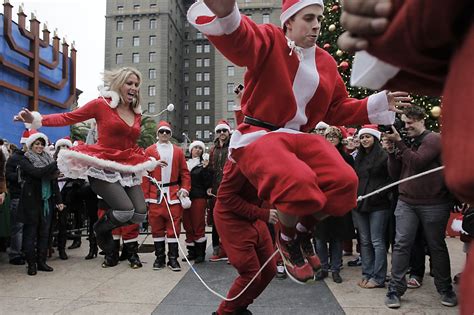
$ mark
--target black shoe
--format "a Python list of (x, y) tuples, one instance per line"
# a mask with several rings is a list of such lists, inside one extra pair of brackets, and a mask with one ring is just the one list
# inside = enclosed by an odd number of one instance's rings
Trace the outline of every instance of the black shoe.
[(37, 273), (37, 266), (35, 262), (30, 262), (32, 263), (28, 263), (27, 270), (27, 274), (31, 276), (36, 275)]
[(319, 281), (324, 279), (328, 277), (328, 271), (322, 270), (320, 270), (316, 273), (315, 280), (319, 280)]
[(165, 261), (165, 257), (163, 257), (163, 258), (157, 257), (154, 262), (153, 265), (153, 270), (159, 270), (163, 269), (166, 266)]
[(68, 258), (68, 257), (67, 253), (66, 253), (64, 248), (58, 248), (58, 253), (61, 260), (67, 260)]
[(138, 255), (138, 241), (128, 243), (124, 243), (122, 249), (122, 254), (124, 251), (126, 252), (128, 257), (127, 258), (130, 263), (130, 267), (133, 269), (137, 269), (143, 267), (143, 266)]
[(176, 272), (181, 271), (181, 267), (177, 259), (178, 259), (178, 244), (177, 242), (175, 243), (168, 243), (168, 261), (167, 265), (171, 270)]
[(54, 269), (48, 265), (47, 265), (45, 261), (41, 261), (41, 260), (37, 262), (37, 270), (42, 271), (48, 272), (52, 272)]
[(252, 315), (252, 312), (245, 307), (246, 308), (240, 308), (234, 311), (233, 314), (234, 315)]
[(90, 245), (89, 253), (85, 257), (86, 260), (89, 260), (97, 257), (98, 253), (98, 249), (97, 245), (93, 244), (95, 245)]
[(351, 267), (361, 266), (362, 264), (361, 258), (360, 256), (355, 259), (350, 261), (348, 261), (347, 265)]
[(194, 260), (194, 261), (196, 264), (203, 263), (205, 260), (207, 244), (207, 241), (203, 241), (205, 242), (201, 242), (195, 243), (195, 252), (196, 256)]
[(187, 258), (187, 260), (191, 261), (195, 260), (196, 256), (196, 247), (194, 246), (187, 246), (188, 255), (184, 258), (183, 257), (182, 262), (186, 262), (186, 258)]
[(452, 307), (456, 306), (458, 303), (457, 297), (454, 291), (452, 290), (451, 290), (441, 294), (441, 304), (445, 306)]
[(105, 268), (117, 266), (119, 262), (119, 258), (118, 253), (114, 252), (109, 255), (106, 254), (104, 258), (104, 260), (102, 264), (102, 268)]
[(13, 258), (9, 260), (9, 264), (16, 265), (25, 265), (26, 262), (24, 258), (20, 256)]
[(342, 277), (341, 277), (339, 272), (332, 272), (332, 277), (334, 282), (337, 283), (342, 283), (343, 279), (342, 281)]
[(74, 239), (73, 243), (67, 248), (70, 249), (75, 249), (80, 247), (81, 245), (81, 240), (79, 239)]
[(153, 270), (159, 270), (163, 269), (166, 265), (165, 260), (166, 260), (165, 251), (165, 244), (164, 240), (159, 242), (154, 242), (155, 250), (155, 254), (156, 258), (153, 264)]
[(401, 306), (400, 299), (399, 295), (395, 292), (393, 291), (389, 291), (386, 296), (385, 301), (385, 305), (389, 308), (393, 308), (395, 309), (400, 307)]

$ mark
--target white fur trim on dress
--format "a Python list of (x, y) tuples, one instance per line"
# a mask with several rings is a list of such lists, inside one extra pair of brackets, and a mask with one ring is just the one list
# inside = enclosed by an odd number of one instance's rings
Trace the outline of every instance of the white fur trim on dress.
[(386, 91), (381, 91), (380, 93), (373, 94), (368, 97), (367, 107), (368, 117), (371, 124), (388, 125), (392, 125), (395, 120), (395, 112), (389, 110), (388, 104), (387, 95)]
[(87, 179), (89, 176), (109, 182), (113, 183), (118, 181), (123, 186), (131, 187), (140, 184), (143, 176), (157, 167), (158, 163), (154, 158), (142, 163), (134, 165), (126, 165), (111, 161), (98, 158), (79, 152), (71, 150), (60, 150), (58, 156), (58, 167), (65, 177)]
[(131, 238), (133, 239), (123, 240), (123, 244), (124, 242), (125, 244), (128, 243), (137, 242), (138, 240), (138, 238)]
[(36, 129), (36, 130), (42, 127), (42, 117), (40, 113), (36, 111), (31, 112), (31, 113), (33, 116), (33, 121), (31, 124), (27, 123), (24, 124), (26, 129)]
[[(241, 20), (241, 16), (236, 2), (234, 9), (228, 16), (221, 18), (217, 18), (213, 12), (206, 6), (204, 2), (198, 1), (193, 4), (189, 9), (187, 13), (187, 18), (190, 23), (196, 28), (204, 34), (209, 35), (216, 36), (227, 35), (232, 33), (239, 27)], [(214, 17), (213, 21), (203, 24), (197, 24), (197, 19), (200, 17)]]
[(286, 21), (298, 12), (304, 8), (310, 5), (316, 4), (321, 6), (324, 10), (324, 5), (323, 0), (300, 0), (285, 11), (281, 13), (280, 19), (281, 23), (281, 27), (283, 27)]
[[(100, 94), (111, 108), (116, 108), (120, 102), (120, 97), (118, 93), (114, 91), (109, 90), (109, 88), (105, 86), (99, 86), (98, 88)], [(140, 105), (133, 107), (133, 109), (134, 113), (138, 114), (142, 114), (142, 110)], [(111, 102), (110, 103), (104, 98), (110, 98)]]
[(26, 141), (26, 145), (28, 149), (31, 149), (32, 144), (37, 140), (41, 138), (45, 140), (45, 148), (47, 148), (48, 144), (48, 138), (45, 134), (38, 132), (29, 136)]
[(396, 67), (377, 58), (364, 51), (360, 51), (355, 54), (352, 69), (350, 84), (353, 86), (363, 87), (375, 90), (379, 90), (400, 71), (400, 68)]

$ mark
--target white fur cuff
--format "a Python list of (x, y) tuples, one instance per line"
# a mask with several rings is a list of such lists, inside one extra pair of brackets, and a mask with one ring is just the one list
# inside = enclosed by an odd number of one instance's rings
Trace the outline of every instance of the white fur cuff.
[(42, 117), (40, 113), (36, 111), (33, 111), (32, 114), (34, 118), (33, 117), (33, 121), (31, 124), (27, 123), (25, 123), (25, 128), (30, 129), (40, 129), (38, 128), (42, 127)]
[[(226, 35), (233, 33), (239, 26), (241, 21), (241, 16), (236, 3), (234, 9), (228, 16), (221, 18), (217, 18), (214, 14), (204, 3), (199, 1), (194, 3), (189, 9), (187, 13), (187, 18), (190, 23), (196, 28), (203, 33), (207, 35), (217, 36)], [(210, 20), (210, 22), (202, 22), (198, 21), (199, 18), (205, 18)]]
[(370, 123), (374, 124), (385, 125), (392, 125), (395, 120), (395, 112), (389, 111), (388, 102), (387, 98), (386, 91), (383, 91), (369, 96), (367, 104), (367, 108), (368, 116)]

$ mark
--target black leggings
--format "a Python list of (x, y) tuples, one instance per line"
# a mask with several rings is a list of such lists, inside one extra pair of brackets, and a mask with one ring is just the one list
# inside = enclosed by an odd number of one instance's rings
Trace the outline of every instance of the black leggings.
[(133, 223), (140, 223), (145, 220), (147, 210), (143, 192), (140, 186), (138, 185), (130, 187), (122, 187), (119, 182), (112, 183), (101, 180), (95, 178), (89, 177), (89, 182), (93, 191), (102, 198), (110, 207), (111, 213), (116, 220), (123, 223), (131, 221)]

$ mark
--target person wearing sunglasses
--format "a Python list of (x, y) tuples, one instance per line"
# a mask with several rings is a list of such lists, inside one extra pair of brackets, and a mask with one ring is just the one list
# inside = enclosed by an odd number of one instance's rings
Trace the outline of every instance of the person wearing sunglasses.
[[(157, 136), (158, 142), (148, 147), (145, 152), (147, 156), (164, 162), (166, 166), (155, 168), (150, 174), (159, 184), (159, 188), (145, 177), (142, 185), (146, 201), (149, 205), (148, 214), (149, 223), (151, 227), (155, 248), (155, 254), (156, 258), (152, 268), (155, 270), (163, 269), (166, 265), (173, 271), (180, 271), (181, 267), (178, 261), (178, 241), (177, 237), (180, 233), (183, 207), (190, 207), (189, 193), (191, 186), (191, 179), (185, 158), (183, 150), (170, 142), (172, 131), (169, 123), (165, 121), (160, 121), (157, 127)], [(168, 244), (168, 261), (165, 266), (165, 239)], [(168, 205), (171, 212), (172, 221), (168, 212)], [(173, 229), (173, 224), (176, 231), (176, 236)]]

